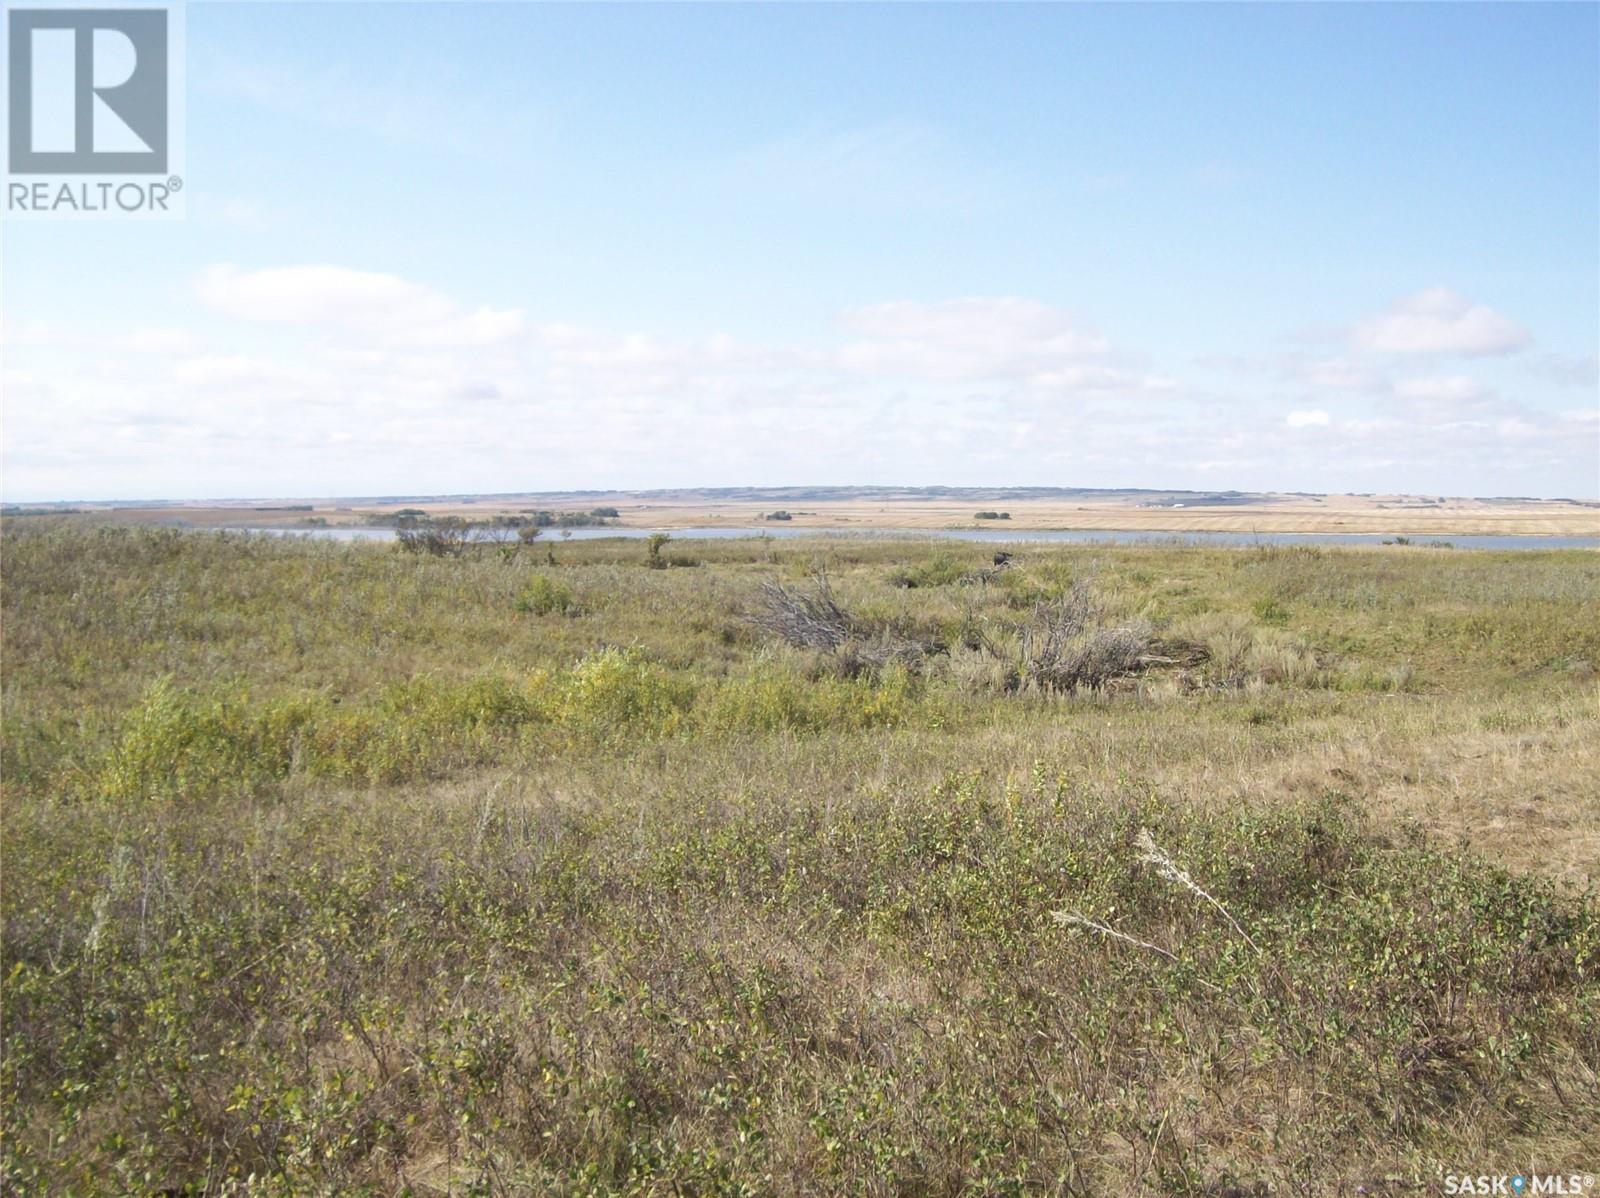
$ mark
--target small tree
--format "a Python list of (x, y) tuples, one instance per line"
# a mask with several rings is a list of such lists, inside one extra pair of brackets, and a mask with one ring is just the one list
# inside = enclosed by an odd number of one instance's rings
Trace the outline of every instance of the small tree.
[(461, 517), (445, 516), (424, 520), (417, 520), (397, 529), (397, 542), (404, 551), (415, 553), (424, 553), (434, 556), (458, 556), (466, 550), (472, 535), (472, 526)]
[(647, 566), (652, 569), (666, 568), (667, 563), (661, 556), (662, 547), (671, 540), (670, 534), (662, 532), (657, 532), (649, 535), (647, 539)]

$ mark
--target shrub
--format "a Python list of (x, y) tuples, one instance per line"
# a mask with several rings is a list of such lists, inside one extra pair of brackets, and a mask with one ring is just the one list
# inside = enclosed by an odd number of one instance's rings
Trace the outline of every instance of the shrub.
[(729, 680), (705, 696), (700, 720), (710, 729), (727, 732), (795, 732), (844, 731), (900, 724), (910, 715), (915, 699), (915, 678), (909, 670), (891, 666), (872, 676), (843, 677), (832, 673), (808, 678), (793, 662), (764, 662), (742, 677)]
[(1269, 596), (1263, 596), (1255, 601), (1252, 606), (1253, 613), (1257, 619), (1266, 624), (1282, 626), (1288, 623), (1289, 615), (1288, 611), (1276, 598)]
[(604, 742), (665, 736), (677, 732), (694, 698), (694, 687), (645, 658), (640, 650), (608, 647), (583, 658), (561, 682), (556, 702), (557, 717), (572, 730)]
[(752, 731), (767, 732), (808, 730), (818, 727), (814, 687), (810, 680), (793, 668), (768, 663), (757, 666), (746, 676), (724, 683), (709, 694), (702, 718), (707, 727), (720, 731)]
[(972, 574), (961, 560), (951, 552), (941, 550), (928, 559), (912, 566), (895, 571), (888, 578), (889, 585), (904, 588), (918, 588), (951, 585), (973, 578)]
[(262, 777), (282, 775), (288, 765), (288, 736), (303, 720), (303, 712), (291, 717), (285, 710), (265, 725), (251, 722), (238, 698), (226, 693), (206, 699), (176, 686), (170, 677), (161, 677), (151, 684), (125, 722), (120, 737), (98, 776), (98, 790), (106, 797), (119, 800), (175, 798), (217, 790), (230, 782), (244, 786)]
[(546, 720), (546, 701), (535, 689), (500, 675), (485, 674), (458, 683), (424, 675), (383, 687), (369, 704), (340, 706), (321, 696), (292, 696), (254, 703), (225, 686), (204, 694), (180, 688), (164, 677), (152, 684), (123, 722), (119, 735), (88, 783), (94, 794), (116, 800), (200, 798), (255, 788), (301, 772), (314, 777), (374, 782), (410, 780), (489, 757), (496, 742), (517, 728)]
[(570, 591), (565, 585), (542, 574), (535, 574), (525, 586), (515, 602), (516, 610), (521, 613), (543, 615), (555, 613), (564, 615), (575, 614), (577, 610)]
[(405, 522), (397, 530), (396, 537), (399, 547), (406, 552), (436, 556), (458, 556), (465, 552), (472, 538), (472, 526), (460, 517), (446, 516)]

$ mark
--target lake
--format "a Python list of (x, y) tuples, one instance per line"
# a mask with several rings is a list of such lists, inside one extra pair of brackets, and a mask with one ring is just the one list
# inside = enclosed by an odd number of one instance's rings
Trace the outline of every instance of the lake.
[[(672, 540), (811, 537), (885, 540), (940, 539), (993, 543), (1149, 543), (1244, 547), (1263, 544), (1363, 545), (1376, 546), (1394, 538), (1378, 534), (1127, 531), (1123, 530), (893, 529), (852, 530), (781, 527), (712, 527), (669, 530)], [(1425, 546), (1437, 539), (1463, 549), (1600, 549), (1600, 537), (1524, 535), (1462, 535), (1435, 538), (1412, 536), (1412, 545)], [(363, 528), (269, 529), (240, 527), (220, 531), (263, 533), (344, 541), (392, 541), (396, 536), (393, 528)], [(609, 538), (644, 538), (659, 530), (652, 529), (607, 527), (564, 530), (573, 541)], [(559, 543), (563, 538), (563, 529), (545, 529), (540, 542)]]

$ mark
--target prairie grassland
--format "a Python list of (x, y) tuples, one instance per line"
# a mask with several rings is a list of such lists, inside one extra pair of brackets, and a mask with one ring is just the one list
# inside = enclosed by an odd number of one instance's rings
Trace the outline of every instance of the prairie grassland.
[[(654, 567), (639, 541), (483, 547), (461, 555), (32, 519), (8, 524), (4, 543), (3, 1186), (15, 1193), (956, 1194), (1300, 1194), (1436, 1192), (1441, 1173), (1595, 1172), (1600, 1160), (1600, 704), (1600, 556), (1593, 553), (1033, 546), (995, 570), (987, 546), (870, 541), (667, 542)], [(1054, 689), (1038, 649), (1053, 619), (1072, 662), (1116, 636), (1139, 646), (1112, 675)], [(796, 647), (768, 631), (774, 594), (847, 612), (838, 643)]]

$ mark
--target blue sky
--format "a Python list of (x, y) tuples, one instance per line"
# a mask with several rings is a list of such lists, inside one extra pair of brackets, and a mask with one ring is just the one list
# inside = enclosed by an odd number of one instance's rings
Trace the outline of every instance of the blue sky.
[(652, 6), (193, 4), (187, 12), (187, 218), (184, 222), (26, 223), (4, 229), (6, 499), (424, 493), (568, 488), (827, 483), (1130, 486), (1594, 496), (1600, 493), (1600, 7), (1587, 4)]

